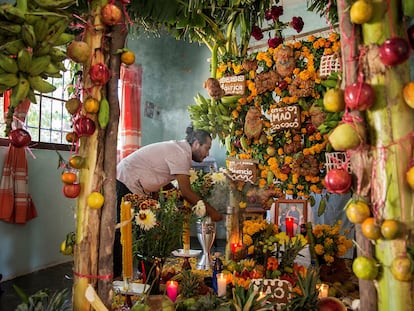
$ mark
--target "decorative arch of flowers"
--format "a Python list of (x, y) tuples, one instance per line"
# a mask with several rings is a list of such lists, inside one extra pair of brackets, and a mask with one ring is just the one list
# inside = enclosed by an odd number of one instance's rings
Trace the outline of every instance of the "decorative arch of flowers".
[[(231, 112), (233, 133), (231, 135), (231, 150), (228, 150), (228, 156), (243, 159), (254, 159), (259, 161), (258, 167), (259, 171), (257, 185), (261, 189), (280, 191), (287, 195), (298, 197), (308, 198), (312, 193), (320, 194), (324, 187), (322, 181), (326, 172), (324, 168), (325, 158), (325, 152), (328, 146), (327, 135), (330, 120), (335, 121), (331, 126), (332, 129), (342, 117), (341, 113), (329, 113), (323, 110), (323, 96), (327, 89), (325, 82), (326, 77), (321, 78), (319, 72), (322, 55), (340, 55), (340, 42), (338, 33), (332, 32), (327, 38), (321, 37), (309, 36), (307, 40), (287, 42), (275, 48), (269, 48), (265, 51), (259, 51), (250, 54), (243, 59), (226, 55), (222, 57), (218, 64), (216, 75), (218, 79), (225, 76), (244, 74), (246, 79), (246, 95), (239, 99), (235, 109)], [(259, 76), (277, 70), (277, 59), (278, 51), (286, 46), (292, 48), (295, 59), (295, 67), (290, 74), (278, 80), (275, 88), (268, 90), (258, 90)], [(288, 129), (275, 132), (271, 131), (271, 122), (268, 116), (270, 109), (290, 106), (297, 104), (300, 108), (301, 127), (296, 129)], [(261, 134), (256, 138), (250, 138), (246, 135), (244, 125), (247, 113), (251, 107), (256, 107), (261, 112), (262, 128)], [(244, 182), (237, 182), (237, 189), (242, 191), (245, 186)]]

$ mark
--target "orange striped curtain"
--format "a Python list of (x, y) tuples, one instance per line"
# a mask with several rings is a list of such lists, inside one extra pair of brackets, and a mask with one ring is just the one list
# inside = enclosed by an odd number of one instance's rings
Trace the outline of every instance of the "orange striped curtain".
[[(23, 224), (37, 216), (37, 212), (35, 206), (29, 193), (28, 182), (28, 168), (26, 154), (26, 148), (17, 148), (9, 144), (9, 149), (4, 164), (0, 185), (0, 219), (6, 222), (19, 224)], [(16, 107), (14, 115), (18, 120), (13, 121), (12, 129), (22, 127), (24, 121), (28, 110), (30, 106), (30, 101), (26, 100), (17, 107)], [(4, 93), (4, 112), (7, 113), (10, 100), (10, 91)]]
[(119, 136), (120, 138), (118, 146), (118, 161), (119, 161), (140, 147), (141, 143), (141, 114), (140, 109), (141, 105), (142, 83), (142, 66), (134, 64), (128, 66), (122, 65), (120, 73), (121, 86), (120, 109)]

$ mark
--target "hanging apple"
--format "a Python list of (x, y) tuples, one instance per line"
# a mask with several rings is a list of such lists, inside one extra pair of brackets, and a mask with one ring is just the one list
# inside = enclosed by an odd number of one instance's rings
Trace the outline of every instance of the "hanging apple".
[(371, 85), (364, 82), (356, 82), (352, 84), (345, 87), (344, 96), (345, 103), (350, 109), (355, 110), (364, 111), (370, 108), (374, 104), (375, 100), (375, 94), (374, 90)]
[(75, 198), (80, 194), (81, 188), (80, 184), (78, 183), (75, 183), (71, 184), (64, 184), (62, 191), (65, 197), (70, 198)]
[(109, 81), (110, 77), (110, 72), (108, 68), (105, 64), (101, 63), (99, 63), (92, 66), (91, 67), (89, 72), (91, 81), (96, 85), (103, 85), (107, 83)]
[(122, 12), (115, 4), (109, 3), (102, 7), (101, 12), (101, 19), (104, 24), (111, 26), (115, 25), (120, 22), (122, 17)]
[(343, 168), (342, 167), (340, 168), (335, 168), (330, 170), (326, 175), (324, 179), (324, 184), (327, 191), (331, 193), (342, 194), (348, 192), (351, 187), (352, 183), (352, 179), (350, 174)]
[(404, 62), (409, 58), (410, 54), (410, 48), (407, 40), (398, 37), (394, 37), (386, 40), (379, 48), (379, 55), (381, 62), (385, 65), (390, 66), (394, 66), (400, 64)]
[(9, 136), (10, 141), (12, 145), (18, 148), (25, 147), (29, 145), (31, 141), (31, 137), (29, 132), (24, 129), (20, 128), (10, 131)]
[(91, 135), (95, 132), (96, 127), (95, 122), (91, 119), (85, 116), (83, 116), (75, 120), (74, 125), (74, 130), (78, 137), (90, 136)]

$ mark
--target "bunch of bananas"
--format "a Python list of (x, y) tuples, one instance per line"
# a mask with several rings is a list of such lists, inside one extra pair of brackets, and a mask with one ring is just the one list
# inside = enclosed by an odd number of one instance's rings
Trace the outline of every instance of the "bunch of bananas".
[(62, 13), (62, 9), (74, 4), (76, 0), (35, 0), (29, 3), (30, 11), (10, 4), (0, 4), (0, 93), (12, 89), (11, 101), (10, 106), (12, 110), (26, 98), (36, 104), (35, 92), (46, 93), (52, 92), (57, 88), (46, 80), (50, 77), (58, 78), (62, 77), (61, 71), (66, 71), (63, 61), (68, 57), (64, 45), (74, 40), (74, 35), (65, 32), (70, 22), (69, 16)]
[(192, 105), (187, 108), (190, 114), (190, 118), (195, 128), (207, 131), (211, 134), (213, 138), (217, 137), (223, 140), (227, 136), (233, 132), (234, 124), (231, 116), (232, 112), (236, 107), (238, 101), (242, 96), (238, 95), (224, 96), (220, 99), (206, 99), (199, 92), (194, 99), (197, 105)]

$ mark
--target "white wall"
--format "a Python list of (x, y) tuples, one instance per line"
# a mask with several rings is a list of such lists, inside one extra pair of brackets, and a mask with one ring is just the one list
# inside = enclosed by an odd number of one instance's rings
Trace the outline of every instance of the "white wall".
[[(59, 251), (61, 242), (65, 239), (67, 233), (74, 230), (74, 212), (75, 200), (66, 199), (61, 192), (62, 184), (60, 177), (61, 170), (57, 169), (58, 163), (58, 157), (55, 151), (32, 149), (35, 159), (27, 152), (29, 171), (29, 190), (38, 212), (38, 217), (22, 225), (10, 224), (0, 220), (0, 272), (3, 276), (4, 281), (12, 278), (64, 262), (71, 261), (72, 257), (61, 255)], [(0, 163), (1, 173), (8, 148), (0, 146)], [(64, 157), (68, 158), (68, 153), (60, 152)]]

